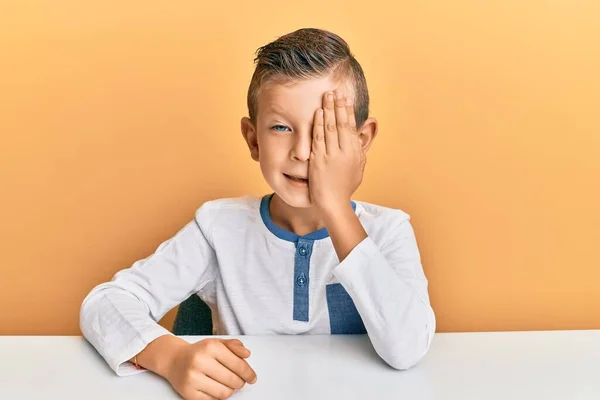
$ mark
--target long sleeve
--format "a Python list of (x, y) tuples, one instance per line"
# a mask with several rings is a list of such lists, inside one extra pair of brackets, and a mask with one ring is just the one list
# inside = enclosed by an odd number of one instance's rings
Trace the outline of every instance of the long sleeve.
[(383, 360), (396, 369), (407, 369), (418, 363), (427, 352), (431, 344), (436, 327), (435, 316), (430, 304), (427, 288), (428, 282), (424, 274), (413, 229), (408, 219), (391, 221), (392, 225), (385, 239), (378, 246), (370, 236), (365, 239), (334, 269), (334, 274), (352, 298), (361, 317), (374, 348)]
[(185, 226), (172, 238), (162, 243), (152, 255), (145, 259), (137, 261), (129, 268), (120, 271), (108, 282), (98, 285), (87, 295), (82, 304), (80, 312), (80, 327), (84, 336), (96, 349), (114, 371), (120, 376), (130, 375), (138, 371), (127, 361), (142, 350), (155, 339), (170, 332), (157, 323), (167, 312), (179, 304), (192, 294), (199, 291), (214, 279), (217, 270), (215, 253), (200, 227), (199, 220), (209, 218), (202, 206), (196, 213), (196, 218)]

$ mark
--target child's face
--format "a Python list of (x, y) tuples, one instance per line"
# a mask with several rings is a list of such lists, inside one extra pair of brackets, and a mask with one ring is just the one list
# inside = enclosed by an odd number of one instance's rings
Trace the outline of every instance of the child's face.
[[(287, 85), (272, 83), (265, 88), (259, 97), (259, 102), (256, 128), (249, 127), (247, 118), (242, 120), (242, 130), (252, 151), (253, 137), (256, 142), (256, 149), (252, 153), (252, 157), (259, 162), (263, 176), (273, 191), (289, 205), (295, 207), (311, 207), (308, 184), (300, 184), (284, 176), (289, 175), (300, 178), (308, 178), (308, 162), (311, 152), (313, 123), (316, 110), (321, 107), (324, 93), (338, 88), (349, 94), (352, 93), (347, 85), (336, 82), (327, 77), (295, 82)], [(250, 132), (244, 132), (245, 126)]]

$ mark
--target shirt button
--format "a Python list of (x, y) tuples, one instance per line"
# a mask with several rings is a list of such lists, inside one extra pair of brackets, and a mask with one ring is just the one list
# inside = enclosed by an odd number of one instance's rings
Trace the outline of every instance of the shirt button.
[(306, 279), (304, 273), (297, 278), (297, 284), (302, 287), (306, 285)]
[(301, 246), (298, 251), (301, 256), (306, 256), (308, 254), (308, 250), (305, 246)]

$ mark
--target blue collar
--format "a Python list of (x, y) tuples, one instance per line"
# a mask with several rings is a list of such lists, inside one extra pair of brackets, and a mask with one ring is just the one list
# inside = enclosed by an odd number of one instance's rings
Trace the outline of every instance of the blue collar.
[[(303, 236), (300, 236), (294, 233), (279, 227), (272, 221), (270, 214), (270, 203), (274, 193), (270, 194), (266, 195), (261, 199), (260, 208), (260, 214), (263, 221), (268, 230), (280, 239), (292, 242), (297, 243), (299, 239), (312, 240), (318, 240), (330, 237), (326, 227)], [(356, 205), (354, 201), (351, 201), (352, 210), (356, 210)]]

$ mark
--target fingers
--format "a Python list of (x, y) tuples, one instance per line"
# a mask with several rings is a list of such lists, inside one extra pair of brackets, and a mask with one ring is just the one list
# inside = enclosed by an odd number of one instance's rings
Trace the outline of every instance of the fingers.
[(219, 383), (229, 388), (237, 390), (242, 389), (246, 382), (244, 380), (214, 359), (206, 362), (205, 375)]
[(323, 109), (318, 109), (315, 114), (314, 118), (313, 129), (312, 152), (316, 154), (322, 153), (326, 153), (325, 141), (324, 122), (324, 116)]
[(183, 395), (183, 397), (187, 400), (217, 400), (217, 399), (205, 393), (198, 391), (187, 395)]
[(325, 145), (327, 154), (334, 152), (339, 149), (338, 135), (336, 121), (336, 114), (334, 101), (334, 97), (332, 92), (325, 93), (323, 102), (324, 106), (324, 119)]
[(357, 130), (355, 114), (354, 103), (351, 98), (346, 98), (346, 107), (348, 118), (348, 125), (350, 134), (346, 136), (350, 139), (352, 146), (354, 146), (359, 150), (361, 150), (361, 145), (360, 140), (354, 140), (360, 136)]
[(190, 345), (182, 349), (178, 354), (178, 358), (166, 375), (167, 379), (174, 389), (186, 399), (201, 400), (224, 399), (228, 398), (237, 390), (242, 388), (247, 383), (256, 383), (256, 374), (244, 358), (248, 358), (251, 354), (241, 341), (234, 339), (227, 340), (223, 339), (209, 338)]
[(178, 392), (181, 396), (183, 398), (187, 400), (216, 400), (217, 398), (210, 395), (206, 393), (202, 390), (195, 389), (197, 382), (204, 385), (210, 379), (203, 375), (198, 375), (198, 377), (194, 378), (194, 384), (187, 387), (185, 391)]
[(239, 345), (244, 346), (242, 342), (238, 339), (220, 339), (221, 342), (225, 344), (235, 344)]
[(216, 360), (219, 362), (246, 382), (253, 384), (256, 380), (256, 373), (245, 360), (239, 357), (226, 346), (229, 351), (224, 351), (218, 352), (215, 356)]
[(236, 355), (241, 358), (248, 358), (251, 354), (250, 350), (245, 347), (242, 342), (237, 339), (232, 339), (230, 340), (224, 340), (223, 343)]
[(354, 104), (353, 100), (349, 97), (346, 100), (346, 105), (348, 120), (348, 124), (352, 132), (356, 133), (357, 128), (356, 123), (355, 115)]
[(227, 399), (233, 395), (234, 389), (230, 388), (215, 380), (210, 377), (203, 375), (199, 375), (196, 379), (196, 383), (197, 387), (202, 387), (202, 391), (198, 391), (196, 394), (198, 396), (193, 398), (203, 399), (201, 400), (208, 399)]
[(348, 149), (352, 147), (352, 143), (351, 132), (348, 120), (347, 106), (346, 101), (346, 97), (343, 92), (339, 90), (335, 90), (335, 115), (336, 125), (338, 136), (338, 143), (341, 150)]

